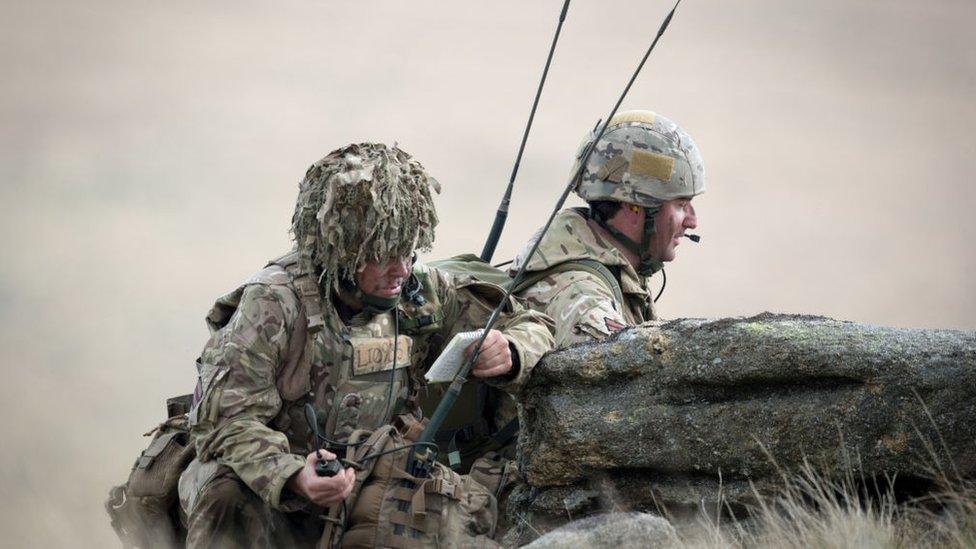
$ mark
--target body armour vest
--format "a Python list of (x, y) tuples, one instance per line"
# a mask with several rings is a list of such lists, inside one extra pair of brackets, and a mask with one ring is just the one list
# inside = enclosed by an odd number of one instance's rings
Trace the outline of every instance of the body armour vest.
[(441, 313), (437, 296), (422, 273), (414, 273), (415, 291), (392, 311), (374, 315), (362, 311), (344, 324), (331, 302), (320, 297), (316, 277), (299, 271), (296, 252), (275, 260), (235, 291), (219, 299), (207, 319), (212, 329), (219, 329), (232, 315), (246, 286), (253, 284), (283, 285), (288, 287), (299, 297), (305, 318), (296, 320), (288, 355), (276, 374), (276, 385), (282, 400), (281, 410), (268, 425), (287, 436), (291, 452), (303, 455), (320, 446), (306, 420), (305, 405), (310, 403), (316, 412), (320, 433), (341, 444), (356, 429), (375, 429), (389, 422), (393, 415), (411, 411), (419, 417), (418, 397), (425, 360), (432, 345), (440, 345)]

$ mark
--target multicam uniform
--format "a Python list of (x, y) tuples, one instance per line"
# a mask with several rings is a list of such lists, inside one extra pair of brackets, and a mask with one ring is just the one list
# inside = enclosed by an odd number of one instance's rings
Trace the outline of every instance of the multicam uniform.
[[(649, 246), (654, 229), (654, 216), (666, 201), (697, 196), (705, 191), (704, 168), (702, 158), (693, 140), (673, 121), (650, 111), (637, 110), (618, 113), (608, 123), (602, 137), (595, 128), (584, 138), (577, 151), (572, 173), (580, 175), (574, 191), (589, 203), (607, 201), (642, 206), (644, 213), (643, 234), (638, 242), (617, 230), (597, 209), (590, 216), (585, 209), (560, 211), (527, 268), (528, 274), (548, 270), (568, 262), (590, 260), (608, 268), (619, 283), (621, 293), (619, 300), (602, 276), (574, 267), (551, 273), (520, 293), (537, 310), (549, 314), (556, 323), (556, 346), (561, 347), (579, 342), (603, 339), (624, 325), (634, 325), (657, 318), (647, 284), (650, 276), (664, 265), (653, 257)], [(594, 225), (601, 227), (639, 259), (635, 268), (614, 245), (592, 229)], [(512, 273), (520, 268), (538, 233), (529, 242), (513, 263)]]
[[(344, 324), (329, 300), (321, 301), (321, 311), (314, 311), (300, 295), (318, 291), (313, 277), (299, 273), (295, 253), (276, 261), (233, 292), (219, 299), (207, 319), (214, 331), (199, 360), (202, 393), (189, 421), (199, 455), (180, 480), (180, 495), (184, 512), (188, 515), (188, 546), (229, 541), (210, 538), (223, 518), (220, 497), (244, 497), (257, 515), (289, 524), (288, 516), (278, 513), (310, 508), (310, 504), (283, 489), (287, 480), (305, 465), (305, 455), (318, 447), (302, 410), (307, 402), (315, 406), (324, 436), (342, 441), (355, 429), (373, 429), (388, 422), (393, 414), (417, 410), (418, 394), (422, 388), (422, 374), (441, 346), (457, 332), (481, 326), (502, 294), (499, 288), (481, 282), (458, 279), (418, 264), (413, 272), (421, 286), (416, 298), (400, 300), (397, 317), (391, 312), (371, 316), (363, 311)], [(519, 308), (513, 299), (500, 328), (516, 350), (519, 371), (503, 382), (507, 390), (519, 387), (543, 353), (552, 347), (551, 322), (538, 313)], [(240, 541), (257, 544), (270, 530), (260, 522), (239, 525)], [(304, 328), (305, 317), (309, 321), (302, 360), (293, 360), (297, 336)], [(277, 532), (299, 537), (272, 540), (276, 543), (300, 543), (303, 532), (292, 525)], [(391, 414), (386, 414), (396, 332), (396, 357)], [(301, 513), (306, 524), (313, 514)]]
[[(546, 270), (568, 261), (593, 260), (607, 267), (619, 282), (624, 302), (618, 302), (612, 289), (599, 275), (583, 270), (570, 270), (551, 273), (518, 294), (534, 309), (551, 316), (556, 323), (555, 347), (560, 348), (577, 343), (605, 339), (621, 325), (634, 325), (656, 318), (646, 278), (638, 275), (634, 268), (619, 250), (592, 229), (587, 222), (585, 209), (565, 209), (558, 214), (527, 268), (527, 275)], [(513, 273), (519, 269), (536, 235), (517, 256), (511, 267)]]

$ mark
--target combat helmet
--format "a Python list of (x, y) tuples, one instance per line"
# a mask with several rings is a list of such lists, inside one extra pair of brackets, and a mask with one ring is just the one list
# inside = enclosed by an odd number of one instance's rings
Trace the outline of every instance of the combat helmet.
[[(301, 183), (291, 228), (303, 270), (318, 274), (321, 290), (355, 288), (354, 273), (370, 261), (382, 262), (395, 257), (408, 257), (416, 250), (429, 251), (434, 240), (434, 229), (438, 222), (430, 190), (440, 193), (439, 185), (416, 160), (396, 146), (391, 147), (377, 143), (361, 143), (347, 146), (333, 151), (310, 167)], [(382, 310), (394, 307), (398, 298), (386, 300), (361, 296), (366, 304)]]
[[(645, 220), (642, 242), (638, 244), (614, 228), (591, 208), (591, 217), (618, 240), (640, 257), (639, 274), (648, 275), (660, 269), (663, 264), (650, 258), (648, 247), (653, 230), (653, 218), (664, 202), (678, 198), (687, 198), (703, 193), (705, 189), (704, 167), (700, 153), (692, 138), (670, 119), (646, 110), (633, 110), (616, 114), (610, 121), (604, 134), (594, 143), (599, 127), (588, 133), (577, 150), (572, 174), (581, 174), (575, 186), (576, 194), (588, 202), (599, 201), (613, 201), (639, 205), (644, 208)], [(581, 173), (581, 164), (590, 146), (594, 149)]]
[[(620, 113), (613, 117), (589, 158), (575, 189), (577, 194), (586, 201), (610, 200), (652, 207), (661, 202), (681, 197), (690, 197), (703, 193), (705, 189), (704, 168), (702, 158), (693, 140), (675, 123), (669, 119), (648, 110), (634, 110)], [(586, 136), (578, 149), (572, 173), (576, 173), (588, 147), (596, 136), (598, 128)]]

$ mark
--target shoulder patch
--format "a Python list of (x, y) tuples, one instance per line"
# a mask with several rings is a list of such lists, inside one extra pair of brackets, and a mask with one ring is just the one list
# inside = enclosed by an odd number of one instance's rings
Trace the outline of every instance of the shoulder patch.
[(616, 332), (625, 329), (626, 325), (608, 317), (603, 317), (607, 328), (611, 332)]

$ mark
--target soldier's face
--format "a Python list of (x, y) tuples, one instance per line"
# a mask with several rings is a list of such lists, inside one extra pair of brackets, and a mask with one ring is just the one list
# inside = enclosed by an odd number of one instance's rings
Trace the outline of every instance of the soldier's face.
[(391, 258), (383, 262), (377, 262), (371, 261), (366, 263), (362, 270), (358, 271), (355, 276), (356, 283), (361, 291), (366, 294), (386, 298), (394, 297), (399, 294), (404, 283), (410, 274), (411, 258)]
[(697, 217), (690, 198), (680, 198), (665, 202), (654, 218), (654, 232), (651, 243), (651, 253), (653, 258), (662, 261), (671, 261), (676, 257), (675, 249), (687, 229), (695, 229), (697, 225)]

